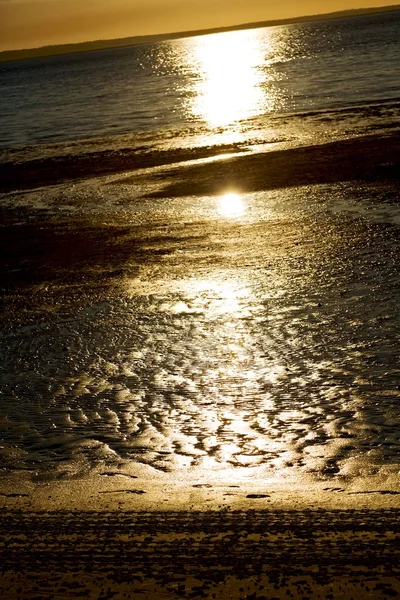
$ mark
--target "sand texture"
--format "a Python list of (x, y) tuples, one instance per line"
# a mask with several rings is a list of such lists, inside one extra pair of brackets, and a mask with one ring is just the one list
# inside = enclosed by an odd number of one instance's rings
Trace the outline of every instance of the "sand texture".
[(0, 583), (7, 599), (72, 598), (144, 598), (150, 600), (184, 598), (280, 599), (295, 598), (352, 600), (364, 598), (385, 599), (398, 597), (400, 593), (399, 573), (400, 555), (398, 510), (313, 511), (250, 511), (241, 512), (124, 512), (48, 512), (36, 513), (4, 512), (0, 519), (2, 573)]

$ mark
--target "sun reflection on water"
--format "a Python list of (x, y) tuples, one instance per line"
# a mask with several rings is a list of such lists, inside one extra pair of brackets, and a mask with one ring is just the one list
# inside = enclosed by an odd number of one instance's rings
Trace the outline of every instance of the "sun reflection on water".
[[(189, 111), (192, 115), (205, 121), (212, 127), (224, 128), (236, 122), (257, 116), (271, 109), (275, 101), (273, 95), (268, 93), (264, 85), (269, 76), (268, 71), (261, 67), (266, 65), (265, 54), (265, 31), (262, 44), (258, 33), (250, 30), (211, 35), (198, 38), (193, 44), (187, 58), (191, 68), (196, 75), (189, 105)], [(267, 48), (267, 55), (273, 53), (274, 42), (271, 36), (270, 44), (272, 48)]]

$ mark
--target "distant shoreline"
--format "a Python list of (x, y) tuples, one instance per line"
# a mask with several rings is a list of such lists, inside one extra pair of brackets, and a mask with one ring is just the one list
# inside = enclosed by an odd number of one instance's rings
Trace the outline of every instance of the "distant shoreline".
[(223, 27), (180, 32), (130, 37), (126, 38), (91, 41), (59, 45), (53, 45), (36, 48), (4, 51), (0, 52), (0, 62), (4, 62), (49, 56), (86, 52), (151, 43), (210, 34), (260, 28), (299, 23), (354, 17), (383, 13), (400, 11), (400, 4), (388, 6), (362, 9), (353, 9), (322, 14), (275, 20), (247, 23)]

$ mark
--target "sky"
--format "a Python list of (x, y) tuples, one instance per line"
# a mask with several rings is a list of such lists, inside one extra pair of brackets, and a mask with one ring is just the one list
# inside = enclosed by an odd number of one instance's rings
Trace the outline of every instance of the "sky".
[(102, 39), (107, 39), (218, 27), (251, 22), (288, 18), (356, 8), (363, 8), (383, 6), (395, 4), (396, 0), (389, 1), (375, 0), (324, 0), (323, 4), (318, 0), (118, 0), (0, 0), (0, 51), (27, 48), (33, 48), (47, 45), (71, 43)]

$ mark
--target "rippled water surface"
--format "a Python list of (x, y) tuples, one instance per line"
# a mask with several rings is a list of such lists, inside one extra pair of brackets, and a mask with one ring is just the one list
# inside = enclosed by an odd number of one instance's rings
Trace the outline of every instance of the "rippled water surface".
[[(4, 63), (0, 66), (0, 115), (1, 147), (8, 147), (130, 134), (134, 140), (174, 145), (178, 136), (180, 144), (191, 145), (261, 140), (268, 141), (307, 137), (310, 126), (322, 135), (327, 130), (344, 135), (349, 128), (364, 129), (366, 117), (375, 119), (377, 125), (388, 127), (398, 115), (400, 47), (400, 12), (224, 33), (154, 44)], [(294, 114), (306, 116), (308, 122), (305, 132), (289, 125), (287, 117)], [(348, 121), (343, 110), (353, 107)]]

